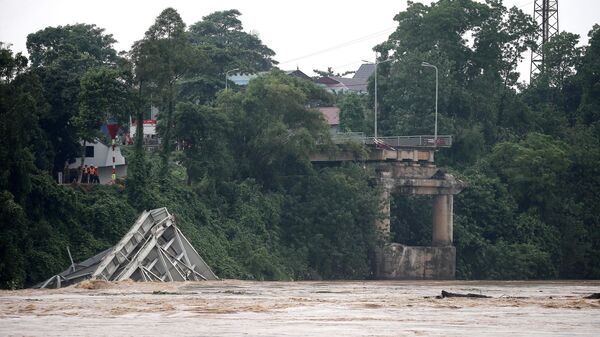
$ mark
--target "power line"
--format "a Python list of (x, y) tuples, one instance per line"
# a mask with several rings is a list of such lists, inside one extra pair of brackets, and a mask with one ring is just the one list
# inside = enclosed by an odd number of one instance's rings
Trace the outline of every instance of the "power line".
[(391, 27), (362, 37), (342, 43), (342, 44), (337, 45), (305, 55), (282, 62), (279, 64), (285, 64), (293, 62), (310, 57), (334, 50), (338, 49), (368, 40), (372, 38), (386, 33), (396, 29), (396, 27)]
[(521, 5), (514, 5), (518, 8), (523, 8), (532, 4), (536, 1), (534, 0), (535, 1), (530, 1)]
[[(365, 41), (377, 36), (378, 36), (394, 30), (398, 27), (389, 27), (389, 28), (366, 35), (353, 40), (348, 41), (341, 44), (317, 51), (279, 63), (279, 65), (283, 65), (297, 61), (314, 56), (331, 51), (342, 48)], [(532, 4), (536, 1), (535, 0), (519, 5), (514, 5), (518, 8), (522, 8)], [(352, 62), (338, 67), (343, 67), (351, 64), (358, 63), (358, 62)]]

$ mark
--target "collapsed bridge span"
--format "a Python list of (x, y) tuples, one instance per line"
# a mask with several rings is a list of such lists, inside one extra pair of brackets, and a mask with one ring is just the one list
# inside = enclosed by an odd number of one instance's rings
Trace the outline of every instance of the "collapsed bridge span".
[(80, 282), (87, 279), (96, 279), (110, 281), (120, 281), (128, 279), (136, 281), (189, 281), (214, 280), (218, 278), (174, 223), (176, 218), (164, 208), (160, 208), (143, 212), (124, 237), (114, 246), (82, 262), (74, 263), (66, 270), (35, 286), (39, 288), (59, 288)]

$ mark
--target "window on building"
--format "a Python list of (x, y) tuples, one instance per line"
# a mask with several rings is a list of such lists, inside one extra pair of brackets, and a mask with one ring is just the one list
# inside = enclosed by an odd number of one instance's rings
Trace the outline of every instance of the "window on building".
[(85, 153), (85, 157), (88, 158), (93, 158), (94, 156), (94, 146), (86, 146)]

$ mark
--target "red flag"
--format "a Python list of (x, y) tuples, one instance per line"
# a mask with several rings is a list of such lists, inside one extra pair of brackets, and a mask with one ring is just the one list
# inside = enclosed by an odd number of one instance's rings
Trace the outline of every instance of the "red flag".
[(119, 129), (119, 124), (107, 124), (107, 128), (112, 139), (114, 139), (116, 136)]

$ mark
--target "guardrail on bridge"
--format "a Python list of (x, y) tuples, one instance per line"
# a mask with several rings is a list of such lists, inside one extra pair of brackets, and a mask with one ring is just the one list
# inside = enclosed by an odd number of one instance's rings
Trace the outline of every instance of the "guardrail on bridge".
[(377, 137), (377, 143), (374, 137), (367, 137), (361, 132), (351, 132), (349, 133), (338, 133), (332, 137), (334, 143), (339, 144), (351, 142), (359, 143), (369, 145), (380, 144), (382, 143), (391, 147), (408, 148), (448, 148), (452, 146), (452, 135), (438, 135), (437, 138), (433, 135), (401, 136), (397, 136)]

